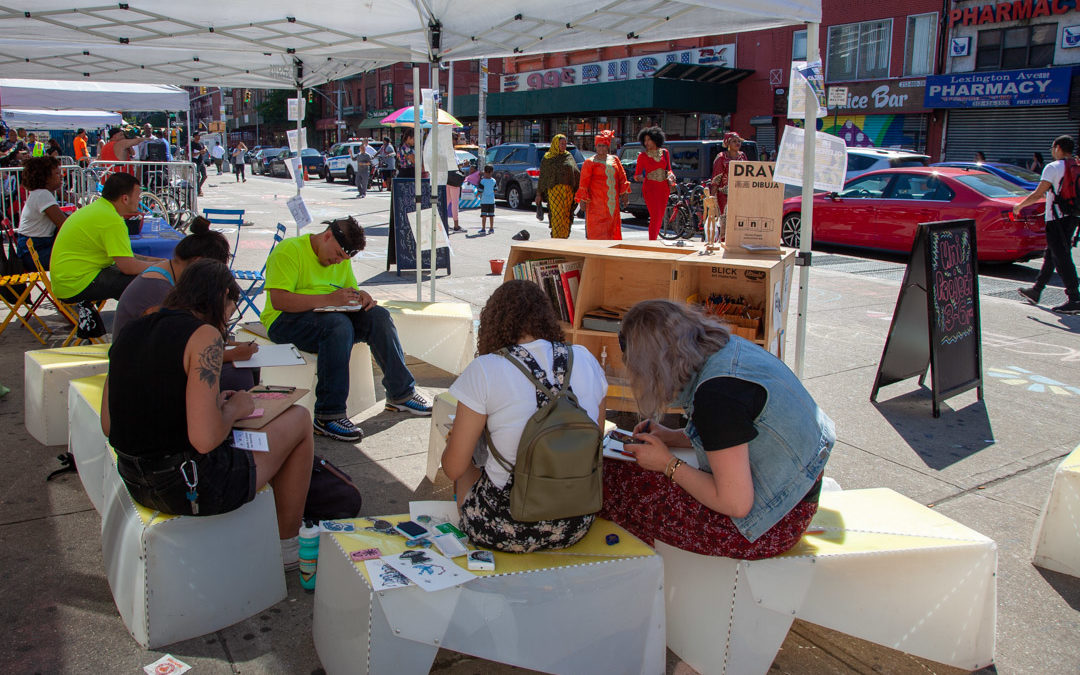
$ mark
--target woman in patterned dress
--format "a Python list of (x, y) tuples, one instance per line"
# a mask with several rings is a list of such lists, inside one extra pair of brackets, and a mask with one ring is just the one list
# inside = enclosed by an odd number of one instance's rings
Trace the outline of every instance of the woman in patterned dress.
[(747, 161), (747, 156), (741, 151), (742, 139), (736, 132), (732, 131), (725, 134), (723, 140), (725, 151), (721, 152), (714, 160), (712, 182), (713, 191), (717, 198), (720, 214), (725, 215), (728, 196), (728, 182), (729, 164), (733, 161)]
[(672, 169), (670, 153), (664, 147), (665, 137), (660, 127), (654, 126), (643, 129), (639, 134), (639, 140), (646, 149), (638, 155), (634, 178), (642, 183), (642, 194), (649, 213), (649, 240), (656, 240), (662, 224), (664, 214), (670, 195), (670, 186), (674, 184), (675, 178)]
[[(511, 553), (568, 547), (583, 538), (594, 520), (595, 514), (534, 522), (519, 522), (510, 516), (510, 498), (514, 473), (501, 465), (485, 447), (480, 455), (475, 450), (486, 428), (497, 451), (513, 466), (526, 421), (549, 399), (508, 359), (514, 358), (526, 365), (541, 382), (561, 389), (566, 382), (569, 354), (573, 349), (573, 361), (568, 382), (580, 405), (599, 424), (607, 383), (599, 363), (585, 347), (567, 345), (550, 300), (535, 282), (523, 280), (510, 280), (494, 291), (481, 313), (478, 340), (478, 354), (449, 389), (458, 402), (455, 418), (441, 462), (446, 474), (454, 481), (456, 497), (461, 515), (461, 529), (478, 545)], [(508, 348), (508, 357), (497, 353)]]
[(574, 193), (578, 189), (580, 172), (573, 157), (567, 150), (566, 136), (557, 133), (553, 138), (549, 149), (541, 161), (536, 200), (538, 206), (546, 199), (548, 203), (551, 234), (552, 238), (569, 238), (573, 216)]
[[(640, 410), (647, 419), (633, 429), (637, 442), (623, 446), (637, 461), (604, 460), (604, 504), (599, 516), (614, 521), (648, 543), (658, 540), (694, 553), (755, 560), (781, 554), (799, 542), (816, 512), (824, 467), (835, 441), (835, 426), (785, 364), (760, 346), (729, 333), (718, 321), (687, 305), (666, 300), (646, 300), (632, 307), (623, 318), (619, 338), (624, 364)], [(654, 421), (671, 406), (684, 409), (688, 422), (684, 429), (670, 429)], [(698, 469), (671, 451), (680, 448), (692, 450)]]
[(590, 239), (621, 240), (621, 206), (625, 206), (629, 197), (630, 185), (621, 163), (617, 157), (609, 154), (614, 135), (610, 130), (606, 130), (595, 136), (595, 146), (596, 154), (585, 162), (581, 171), (580, 185), (576, 194), (576, 201), (586, 206), (586, 237)]

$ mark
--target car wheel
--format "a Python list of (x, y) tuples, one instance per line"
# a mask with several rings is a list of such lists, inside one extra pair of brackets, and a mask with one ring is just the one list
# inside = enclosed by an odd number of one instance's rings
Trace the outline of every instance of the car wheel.
[(331, 183), (333, 183), (335, 179), (334, 177), (328, 168), (324, 170), (325, 174), (324, 178), (325, 178), (326, 182)]
[(782, 242), (786, 247), (797, 248), (800, 246), (801, 234), (801, 214), (797, 213), (793, 213), (784, 218), (782, 223), (781, 236)]
[(507, 189), (507, 193), (506, 197), (508, 206), (512, 209), (518, 209), (522, 208), (523, 199), (520, 187), (516, 184), (511, 184)]

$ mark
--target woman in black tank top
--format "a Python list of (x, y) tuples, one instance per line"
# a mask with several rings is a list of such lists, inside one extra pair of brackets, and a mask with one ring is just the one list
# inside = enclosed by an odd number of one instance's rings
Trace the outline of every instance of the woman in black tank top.
[(150, 508), (176, 515), (212, 515), (234, 510), (254, 498), (255, 492), (268, 482), (274, 487), (279, 530), (287, 567), (295, 559), (294, 550), (311, 473), (313, 446), (310, 416), (304, 408), (294, 405), (259, 430), (267, 434), (270, 451), (254, 453), (230, 446), (232, 424), (252, 413), (255, 401), (247, 391), (219, 391), (226, 322), (235, 310), (240, 291), (229, 269), (218, 260), (200, 259), (191, 266), (168, 295), (160, 311), (130, 322), (113, 343), (102, 405), (102, 427), (118, 457), (118, 470), (134, 500)]

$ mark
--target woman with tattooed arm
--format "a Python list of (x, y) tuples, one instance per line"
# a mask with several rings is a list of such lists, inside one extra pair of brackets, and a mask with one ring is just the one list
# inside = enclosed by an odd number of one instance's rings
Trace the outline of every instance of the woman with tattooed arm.
[(160, 311), (130, 322), (113, 342), (101, 413), (102, 428), (118, 456), (118, 470), (135, 502), (168, 514), (206, 516), (232, 511), (254, 498), (255, 492), (269, 482), (273, 486), (283, 558), (287, 570), (297, 565), (297, 536), (312, 470), (313, 446), (310, 417), (305, 409), (294, 405), (259, 430), (268, 436), (269, 452), (255, 453), (230, 446), (232, 424), (254, 412), (254, 398), (246, 391), (220, 391), (220, 376), (228, 318), (235, 312), (240, 290), (226, 264), (205, 257), (192, 264), (167, 296)]

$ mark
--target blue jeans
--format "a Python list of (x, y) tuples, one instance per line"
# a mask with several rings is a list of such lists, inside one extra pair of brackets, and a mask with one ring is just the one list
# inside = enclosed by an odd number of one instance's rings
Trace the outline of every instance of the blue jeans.
[(24, 235), (18, 235), (17, 240), (17, 254), (22, 260), (25, 271), (34, 271), (35, 267), (26, 242), (28, 239), (33, 242), (35, 250), (44, 269), (50, 270), (51, 253), (55, 240), (55, 236), (48, 236), (28, 237)]
[(366, 342), (384, 375), (382, 381), (388, 400), (395, 402), (407, 399), (414, 393), (415, 380), (405, 364), (404, 356), (393, 321), (385, 308), (377, 306), (367, 311), (281, 313), (267, 331), (269, 336), (275, 343), (293, 343), (301, 350), (318, 354), (314, 414), (317, 419), (336, 419), (345, 416), (349, 389), (349, 362), (353, 345), (357, 342)]

